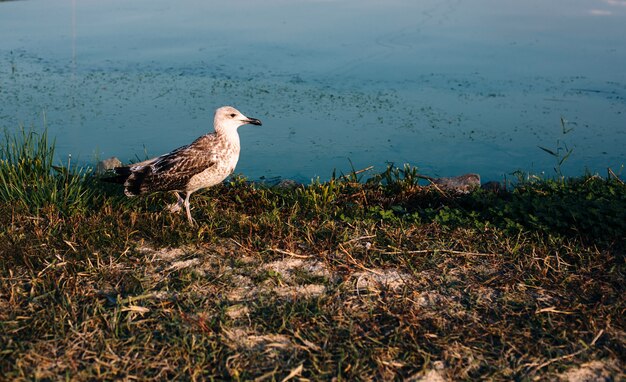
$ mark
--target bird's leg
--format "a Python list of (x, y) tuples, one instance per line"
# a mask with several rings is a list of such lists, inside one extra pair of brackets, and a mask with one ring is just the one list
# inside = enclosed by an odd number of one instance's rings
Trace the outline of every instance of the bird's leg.
[(184, 204), (186, 211), (187, 217), (189, 221), (190, 225), (194, 226), (194, 220), (191, 215), (190, 210), (190, 204), (189, 200), (191, 193), (192, 192), (187, 192), (186, 195), (184, 202)]
[(168, 208), (170, 212), (174, 213), (179, 212), (182, 208), (184, 204), (184, 199), (179, 195), (181, 194), (177, 191), (173, 191), (177, 198), (177, 202), (168, 205), (167, 208)]

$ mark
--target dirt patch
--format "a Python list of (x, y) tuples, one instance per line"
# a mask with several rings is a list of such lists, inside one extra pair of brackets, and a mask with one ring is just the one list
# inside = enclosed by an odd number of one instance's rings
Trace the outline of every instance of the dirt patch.
[(228, 345), (234, 349), (243, 350), (284, 349), (294, 346), (287, 336), (276, 334), (272, 334), (260, 335), (253, 332), (249, 332), (243, 329), (236, 328), (232, 330), (223, 330), (223, 338)]
[(624, 369), (620, 362), (616, 360), (600, 361), (596, 360), (571, 369), (559, 375), (560, 381), (575, 382), (606, 382), (622, 380), (626, 377), (623, 371)]
[(308, 298), (320, 296), (326, 293), (326, 288), (324, 285), (316, 284), (309, 284), (307, 285), (303, 285), (289, 286), (274, 288), (273, 290), (278, 296), (283, 297), (296, 299), (297, 298)]
[(248, 316), (250, 311), (249, 307), (245, 305), (241, 304), (237, 304), (239, 305), (234, 305), (227, 308), (226, 313), (230, 318), (236, 320), (236, 319), (240, 319)]
[[(350, 295), (343, 303), (355, 304), (354, 310), (359, 311), (374, 301), (363, 297), (382, 293), (388, 296), (402, 295), (407, 311), (412, 311), (433, 326), (424, 336), (434, 341), (441, 336), (437, 332), (449, 327), (456, 321), (471, 323), (479, 321), (480, 317), (460, 302), (469, 297), (479, 307), (490, 307), (505, 298), (505, 290), (496, 286), (481, 285), (474, 289), (452, 288), (440, 289), (437, 284), (468, 284), (473, 277), (493, 277), (494, 271), (486, 265), (478, 265), (470, 275), (465, 268), (432, 269), (413, 274), (397, 268), (362, 268), (357, 272), (344, 272), (316, 259), (285, 258), (265, 263), (263, 257), (247, 256), (232, 245), (217, 245), (198, 248), (153, 248), (146, 246), (139, 249), (146, 257), (149, 273), (157, 278), (163, 279), (178, 271), (192, 272), (203, 280), (218, 281), (219, 287), (215, 291), (227, 301), (226, 316), (232, 321), (222, 328), (221, 337), (225, 345), (240, 353), (228, 361), (228, 369), (237, 370), (256, 363), (262, 364), (278, 357), (288, 357), (302, 349), (301, 343), (309, 343), (319, 349), (318, 345), (301, 338), (295, 340), (288, 335), (271, 333), (261, 334), (262, 328), (251, 326), (258, 308), (256, 304), (259, 299), (276, 300), (284, 303), (313, 298), (326, 297), (337, 287)], [(571, 382), (614, 381), (621, 369), (616, 361), (592, 361), (555, 376), (560, 380)], [(473, 372), (486, 362), (482, 355), (461, 343), (450, 343), (444, 354), (449, 358), (464, 364), (468, 372)], [(541, 306), (553, 304), (555, 299), (551, 291), (536, 288), (528, 291), (524, 285), (514, 285), (517, 293), (506, 298), (515, 298)], [(439, 360), (428, 368), (408, 377), (409, 382), (440, 382), (446, 380), (451, 369), (445, 369)], [(405, 365), (394, 357), (379, 361), (382, 375), (393, 379)], [(194, 293), (203, 294), (207, 289), (198, 289)], [(164, 298), (155, 294), (154, 299)]]
[(173, 262), (168, 269), (168, 271), (174, 270), (178, 270), (191, 267), (195, 267), (200, 264), (201, 264), (201, 260), (198, 258), (194, 258), (192, 259), (186, 260)]
[(267, 264), (262, 268), (279, 273), (287, 281), (292, 281), (293, 277), (299, 272), (303, 272), (312, 276), (323, 277), (330, 277), (330, 273), (322, 263), (317, 261), (306, 261), (299, 259), (293, 259), (290, 258), (272, 262)]
[(160, 260), (165, 261), (171, 261), (182, 256), (187, 252), (182, 248), (162, 248), (156, 249), (152, 247), (148, 246), (141, 246), (136, 250), (140, 253), (147, 256), (151, 256)]
[(385, 289), (397, 290), (402, 288), (409, 282), (413, 280), (413, 278), (410, 274), (391, 269), (385, 270), (376, 269), (368, 271), (352, 273), (352, 277), (356, 280), (355, 287), (358, 292), (369, 291), (378, 291)]
[(435, 370), (429, 370), (429, 371), (423, 374), (420, 373), (419, 375), (412, 376), (406, 379), (405, 382), (446, 382), (446, 379), (441, 375), (439, 371)]
[(231, 279), (231, 284), (233, 287), (227, 292), (226, 296), (228, 300), (235, 302), (240, 302), (252, 298), (256, 293), (257, 289), (250, 278), (246, 276), (240, 275), (233, 275)]

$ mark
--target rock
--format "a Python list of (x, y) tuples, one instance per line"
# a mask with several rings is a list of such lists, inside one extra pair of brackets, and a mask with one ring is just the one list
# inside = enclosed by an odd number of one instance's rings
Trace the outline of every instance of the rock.
[(475, 189), (480, 188), (480, 174), (465, 174), (460, 176), (455, 177), (451, 177), (437, 178), (432, 180), (433, 183), (444, 190), (448, 191), (452, 191), (465, 194), (470, 192)]
[(283, 189), (290, 190), (295, 188), (301, 185), (297, 182), (293, 180), (289, 179), (284, 179), (274, 186), (275, 187), (279, 189)]
[(112, 157), (107, 159), (99, 161), (96, 168), (96, 173), (98, 174), (102, 174), (117, 167), (122, 166), (122, 162), (116, 157)]

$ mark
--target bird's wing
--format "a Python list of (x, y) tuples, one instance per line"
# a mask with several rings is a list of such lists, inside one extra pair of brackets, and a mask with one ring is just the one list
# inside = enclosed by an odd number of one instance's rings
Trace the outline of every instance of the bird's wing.
[(138, 166), (132, 169), (133, 173), (128, 179), (125, 185), (132, 194), (142, 193), (156, 191), (179, 190), (184, 190), (191, 177), (213, 166), (217, 163), (214, 147), (215, 136), (211, 135), (207, 135), (199, 138), (191, 144), (177, 149), (154, 159), (143, 166)]

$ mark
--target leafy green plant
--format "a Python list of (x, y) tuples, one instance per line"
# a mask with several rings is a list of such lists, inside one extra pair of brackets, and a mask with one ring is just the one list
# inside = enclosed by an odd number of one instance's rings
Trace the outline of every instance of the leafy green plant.
[(295, 190), (296, 194), (302, 205), (315, 212), (319, 212), (327, 210), (334, 202), (339, 194), (339, 190), (342, 189), (343, 183), (335, 178), (327, 182), (321, 182), (319, 178), (312, 181), (310, 185)]

